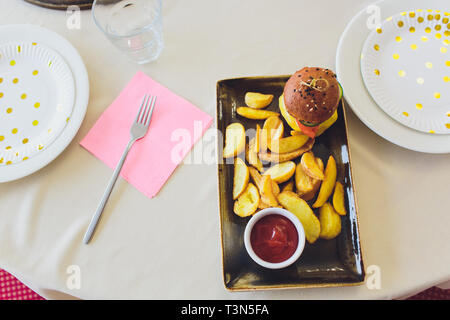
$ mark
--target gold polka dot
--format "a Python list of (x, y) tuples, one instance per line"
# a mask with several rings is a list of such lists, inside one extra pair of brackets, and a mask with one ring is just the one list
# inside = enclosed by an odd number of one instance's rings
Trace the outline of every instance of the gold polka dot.
[(438, 20), (442, 19), (441, 18), (441, 16), (442, 15), (439, 14), (435, 15), (435, 19)]
[(450, 31), (446, 30), (445, 32), (444, 30), (444, 34), (447, 38), (448, 37), (450, 36)]
[(4, 95), (1, 91), (0, 94), (0, 98), (3, 98)]
[(15, 84), (16, 84), (20, 81), (19, 80), (18, 78), (14, 78), (12, 82)]
[(426, 62), (425, 64), (426, 68), (431, 69), (433, 66), (434, 65), (430, 62)]
[(446, 76), (443, 78), (444, 82), (450, 82), (450, 77)]
[(445, 116), (450, 117), (450, 111), (445, 114), (447, 115)]
[(421, 39), (421, 41), (426, 42), (428, 41), (428, 37), (424, 36), (422, 36)]
[(23, 99), (23, 100), (27, 98), (27, 95), (25, 93), (21, 95), (21, 99)]
[(37, 101), (34, 105), (34, 108), (39, 108), (40, 107), (40, 103), (38, 102)]
[(447, 25), (447, 29), (450, 29), (450, 23), (448, 24)]
[(405, 112), (402, 112), (403, 115), (407, 117), (409, 116), (409, 113)]
[(26, 156), (27, 157), (25, 157), (21, 160), (25, 161), (29, 159), (30, 158)]
[(399, 28), (400, 26), (400, 28), (404, 26), (404, 22), (403, 21), (399, 21), (397, 24)]
[(442, 24), (446, 24), (449, 23), (450, 19), (449, 21), (449, 18), (445, 17), (447, 18), (443, 18), (442, 22), (444, 23)]
[(13, 110), (10, 106), (8, 109), (7, 107), (6, 113), (8, 113), (9, 114), (13, 112)]
[(35, 76), (38, 75), (39, 71), (38, 73), (38, 70), (35, 70), (31, 73)]
[(441, 95), (439, 92), (435, 92), (434, 95), (435, 98), (438, 99), (442, 96)]
[(379, 51), (380, 48), (378, 44), (375, 44), (374, 46), (374, 50)]
[(17, 134), (18, 133), (18, 129), (17, 128), (13, 128), (15, 129), (12, 129), (11, 133), (12, 131), (12, 134)]
[(423, 107), (424, 106), (420, 103), (417, 103), (416, 105), (416, 109), (421, 110)]
[(7, 160), (6, 165), (11, 165), (12, 163), (12, 161), (8, 161)]
[(427, 27), (426, 29), (425, 27), (425, 32), (428, 33), (432, 32), (431, 31), (431, 28)]
[(446, 61), (445, 65), (446, 63), (446, 66), (450, 67), (450, 61)]
[(434, 134), (436, 132), (433, 130), (429, 130), (429, 133)]
[(29, 141), (29, 139), (28, 138), (24, 138), (22, 141), (23, 144), (27, 144)]
[(380, 28), (378, 28), (376, 29), (377, 33), (381, 34), (382, 33), (382, 29)]
[(436, 31), (440, 31), (442, 27), (441, 25), (436, 25), (435, 28)]
[(434, 19), (433, 15), (428, 15), (427, 18), (430, 22), (431, 21)]
[(398, 60), (400, 58), (399, 54), (395, 53), (394, 55), (393, 53), (393, 58), (394, 60)]
[(35, 46), (38, 44), (35, 42), (33, 42), (32, 45)]
[(16, 65), (16, 61), (15, 60), (11, 60), (10, 62), (10, 66), (15, 66)]
[(447, 129), (450, 129), (450, 123), (446, 123), (445, 125)]
[(406, 16), (407, 12), (401, 12), (402, 17), (403, 16)]
[(416, 31), (414, 27), (410, 27), (409, 30), (410, 33), (414, 33)]
[(39, 144), (38, 146), (38, 150), (41, 150), (45, 147), (43, 145)]
[(0, 77), (0, 85), (3, 81), (3, 78)]
[(442, 37), (443, 36), (439, 33), (436, 33), (435, 37), (437, 38), (435, 39), (441, 39)]
[(66, 122), (69, 122), (70, 118), (71, 117), (67, 117), (66, 120)]
[(0, 135), (0, 141), (2, 141), (6, 138), (4, 136)]
[(4, 149), (7, 150), (11, 150), (13, 148), (10, 146), (8, 146)]
[(424, 20), (424, 18), (422, 17), (418, 17), (417, 21), (420, 23), (422, 23)]
[(37, 120), (35, 120), (32, 122), (33, 126), (37, 126), (39, 123), (39, 121)]
[(411, 44), (411, 46), (410, 46), (412, 50), (415, 50), (419, 47), (415, 44)]
[(396, 42), (401, 42), (402, 40), (403, 39), (399, 36), (398, 35), (395, 39)]
[(400, 70), (399, 72), (398, 70), (398, 74), (400, 77), (404, 77), (406, 74), (406, 72), (404, 70)]
[(414, 18), (415, 16), (415, 12), (410, 12), (409, 15), (409, 17)]
[(441, 47), (440, 50), (441, 53), (446, 53), (447, 52), (447, 48), (443, 47)]

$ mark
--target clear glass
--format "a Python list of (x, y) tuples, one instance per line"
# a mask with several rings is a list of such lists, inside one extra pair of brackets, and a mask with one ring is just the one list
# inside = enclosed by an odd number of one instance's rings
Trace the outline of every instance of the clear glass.
[(163, 48), (162, 7), (162, 0), (95, 0), (92, 9), (92, 15), (95, 22), (115, 46), (125, 53), (130, 59), (140, 64), (144, 64), (156, 60), (159, 56)]

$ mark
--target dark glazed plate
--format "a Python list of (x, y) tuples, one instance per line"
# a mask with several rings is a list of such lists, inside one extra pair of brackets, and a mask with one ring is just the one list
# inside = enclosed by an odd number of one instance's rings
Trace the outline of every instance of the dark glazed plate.
[(64, 10), (68, 8), (70, 6), (75, 5), (79, 7), (81, 9), (90, 9), (94, 0), (24, 0), (26, 1), (33, 4), (43, 7), (51, 9), (55, 9)]
[[(223, 264), (223, 274), (225, 286), (228, 290), (243, 290), (338, 286), (357, 285), (364, 282), (365, 275), (360, 244), (357, 210), (347, 137), (345, 111), (341, 104), (338, 110), (338, 119), (335, 124), (317, 139), (313, 148), (314, 154), (325, 161), (332, 154), (337, 164), (338, 174), (337, 179), (344, 184), (347, 209), (347, 215), (341, 217), (342, 223), (342, 230), (339, 236), (332, 240), (319, 239), (313, 244), (307, 243), (299, 261), (284, 269), (276, 270), (267, 269), (258, 265), (250, 258), (245, 249), (243, 238), (245, 226), (250, 218), (241, 218), (233, 213), (232, 187), (233, 183), (233, 165), (220, 160), (218, 166), (219, 198), (219, 206), (221, 226)], [(245, 93), (249, 91), (271, 94), (275, 96), (272, 103), (267, 109), (279, 112), (278, 105), (278, 97), (282, 94), (285, 83), (289, 77), (284, 75), (274, 77), (260, 77), (242, 78), (222, 80), (217, 83), (217, 108), (216, 113), (218, 129), (224, 134), (227, 126), (233, 122), (240, 122), (246, 129), (255, 128), (258, 122), (261, 126), (264, 121), (247, 119), (237, 115), (236, 108), (245, 105), (244, 100)], [(219, 161), (222, 156), (223, 142), (218, 138)], [(285, 134), (291, 129), (285, 121)]]

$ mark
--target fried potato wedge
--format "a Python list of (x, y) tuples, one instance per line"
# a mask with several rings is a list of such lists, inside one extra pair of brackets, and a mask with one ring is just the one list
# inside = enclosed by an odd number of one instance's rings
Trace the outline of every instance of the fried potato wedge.
[(263, 175), (269, 175), (274, 182), (278, 183), (282, 183), (287, 181), (294, 175), (296, 166), (294, 162), (292, 161), (288, 161), (280, 163), (274, 165), (264, 172)]
[[(260, 191), (261, 192), (263, 186), (262, 185), (262, 180), (263, 178), (261, 174), (255, 168), (251, 167), (250, 166), (249, 171), (250, 175), (253, 181), (257, 187)], [(272, 182), (272, 191), (276, 197), (280, 192), (280, 190), (278, 184), (273, 181)]]
[(291, 180), (283, 187), (282, 192), (287, 191), (293, 191), (294, 189), (294, 182), (295, 181)]
[(280, 114), (272, 111), (256, 109), (248, 107), (238, 107), (236, 110), (237, 113), (242, 116), (246, 118), (257, 120), (263, 120), (268, 118), (272, 116), (277, 116)]
[[(300, 194), (301, 198), (305, 200), (305, 201), (309, 201), (313, 199), (315, 196), (320, 187), (322, 181), (320, 180), (314, 179), (308, 176), (311, 181), (312, 186), (312, 190), (309, 191), (302, 194), (298, 192)], [(321, 170), (323, 170), (324, 169), (324, 165), (322, 160), (320, 158), (316, 158), (316, 160)], [(301, 167), (301, 165), (296, 166), (299, 167)], [(304, 174), (307, 176), (305, 173)]]
[(289, 191), (285, 191), (280, 193), (278, 197), (280, 204), (286, 209), (293, 213), (299, 219), (303, 226), (305, 233), (306, 239), (309, 243), (313, 243), (319, 238), (320, 232), (320, 223), (319, 219), (315, 216), (313, 210), (309, 206), (306, 201), (300, 198), (296, 193)]
[(346, 215), (347, 211), (346, 212), (345, 201), (344, 188), (342, 184), (341, 183), (337, 181), (335, 185), (334, 192), (332, 200), (333, 206), (336, 212), (340, 215)]
[(323, 170), (321, 170), (316, 160), (316, 158), (313, 153), (313, 152), (310, 151), (303, 154), (300, 162), (303, 169), (305, 173), (311, 177), (311, 178), (319, 180), (323, 180), (324, 179), (324, 175)]
[(282, 120), (277, 116), (272, 116), (268, 118), (267, 118), (265, 122), (264, 121), (263, 129), (268, 131), (268, 139), (271, 140), (276, 140), (281, 139), (284, 133), (284, 126)]
[(275, 140), (271, 139), (269, 146), (269, 148), (272, 152), (279, 153), (279, 154), (292, 152), (302, 147), (309, 139), (310, 138), (306, 135), (294, 135), (296, 136), (291, 136)]
[(254, 146), (255, 142), (255, 138), (252, 138), (246, 148), (246, 159), (249, 164), (254, 167), (261, 172), (263, 171), (263, 165), (260, 160)]
[(274, 207), (278, 205), (278, 203), (277, 196), (274, 194), (272, 186), (272, 180), (269, 175), (263, 175), (262, 178), (261, 184), (262, 189), (260, 190), (261, 194), (261, 198), (263, 202), (271, 207)]
[(275, 163), (283, 162), (287, 161), (292, 160), (300, 156), (304, 153), (310, 151), (314, 144), (315, 139), (309, 139), (307, 143), (306, 143), (300, 148), (291, 152), (278, 154), (279, 153), (269, 152), (260, 152), (258, 155), (260, 159), (260, 160)]
[(295, 176), (296, 192), (301, 196), (307, 193), (312, 191), (314, 186), (313, 183), (314, 179), (309, 176), (305, 173), (301, 165), (299, 163), (296, 167)]
[(341, 219), (339, 215), (335, 211), (331, 204), (327, 202), (319, 209), (319, 218), (321, 229), (319, 237), (325, 239), (332, 239), (339, 235), (341, 231)]
[(239, 123), (233, 123), (228, 125), (226, 129), (225, 136), (225, 146), (223, 150), (223, 158), (229, 158), (234, 157), (241, 153), (245, 148), (245, 129), (243, 125)]
[(272, 101), (274, 96), (271, 94), (265, 94), (253, 92), (247, 92), (245, 95), (245, 102), (247, 106), (252, 108), (259, 109), (267, 107)]
[(248, 184), (245, 190), (234, 203), (234, 207), (233, 209), (234, 213), (241, 217), (246, 217), (251, 215), (255, 213), (258, 207), (260, 200), (260, 196), (257, 188), (252, 183), (248, 183)]
[(327, 164), (324, 173), (324, 179), (321, 184), (318, 196), (314, 204), (313, 203), (313, 208), (318, 208), (323, 206), (330, 196), (333, 191), (334, 186), (336, 181), (337, 173), (336, 161), (331, 155), (327, 162)]
[(233, 190), (233, 200), (237, 199), (245, 190), (249, 181), (249, 169), (243, 160), (239, 158), (235, 159), (234, 169)]

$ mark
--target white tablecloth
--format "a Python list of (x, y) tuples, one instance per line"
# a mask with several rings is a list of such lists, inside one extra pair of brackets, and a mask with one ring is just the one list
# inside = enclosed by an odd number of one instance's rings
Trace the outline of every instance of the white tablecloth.
[[(150, 200), (121, 179), (118, 183), (91, 245), (82, 245), (82, 237), (112, 172), (78, 144), (100, 115), (137, 71), (142, 71), (212, 115), (215, 111), (215, 81), (228, 77), (288, 74), (306, 65), (334, 68), (335, 54), (338, 40), (348, 21), (372, 1), (349, 0), (299, 1), (238, 1), (178, 0), (164, 1), (164, 26), (165, 50), (155, 63), (139, 66), (130, 62), (114, 48), (95, 26), (88, 11), (81, 14), (81, 30), (69, 30), (66, 26), (66, 13), (39, 8), (22, 1), (0, 0), (0, 24), (32, 23), (52, 29), (69, 39), (84, 59), (90, 76), (91, 97), (85, 121), (71, 145), (52, 163), (37, 173), (20, 180), (0, 185), (0, 266), (14, 274), (44, 297), (51, 298), (218, 298), (229, 299), (392, 298), (405, 296), (450, 279), (449, 203), (450, 179), (450, 155), (431, 155), (412, 152), (393, 145), (374, 134), (350, 112), (349, 119), (349, 135), (359, 210), (361, 240), (366, 267), (376, 264), (381, 270), (381, 288), (370, 290), (367, 286), (276, 291), (231, 293), (225, 290), (222, 277), (219, 218), (217, 207), (217, 177), (215, 165), (199, 164), (185, 164), (178, 168), (156, 198)], [(71, 265), (78, 266), (81, 273), (80, 289), (66, 284), (71, 278), (67, 272)]]

